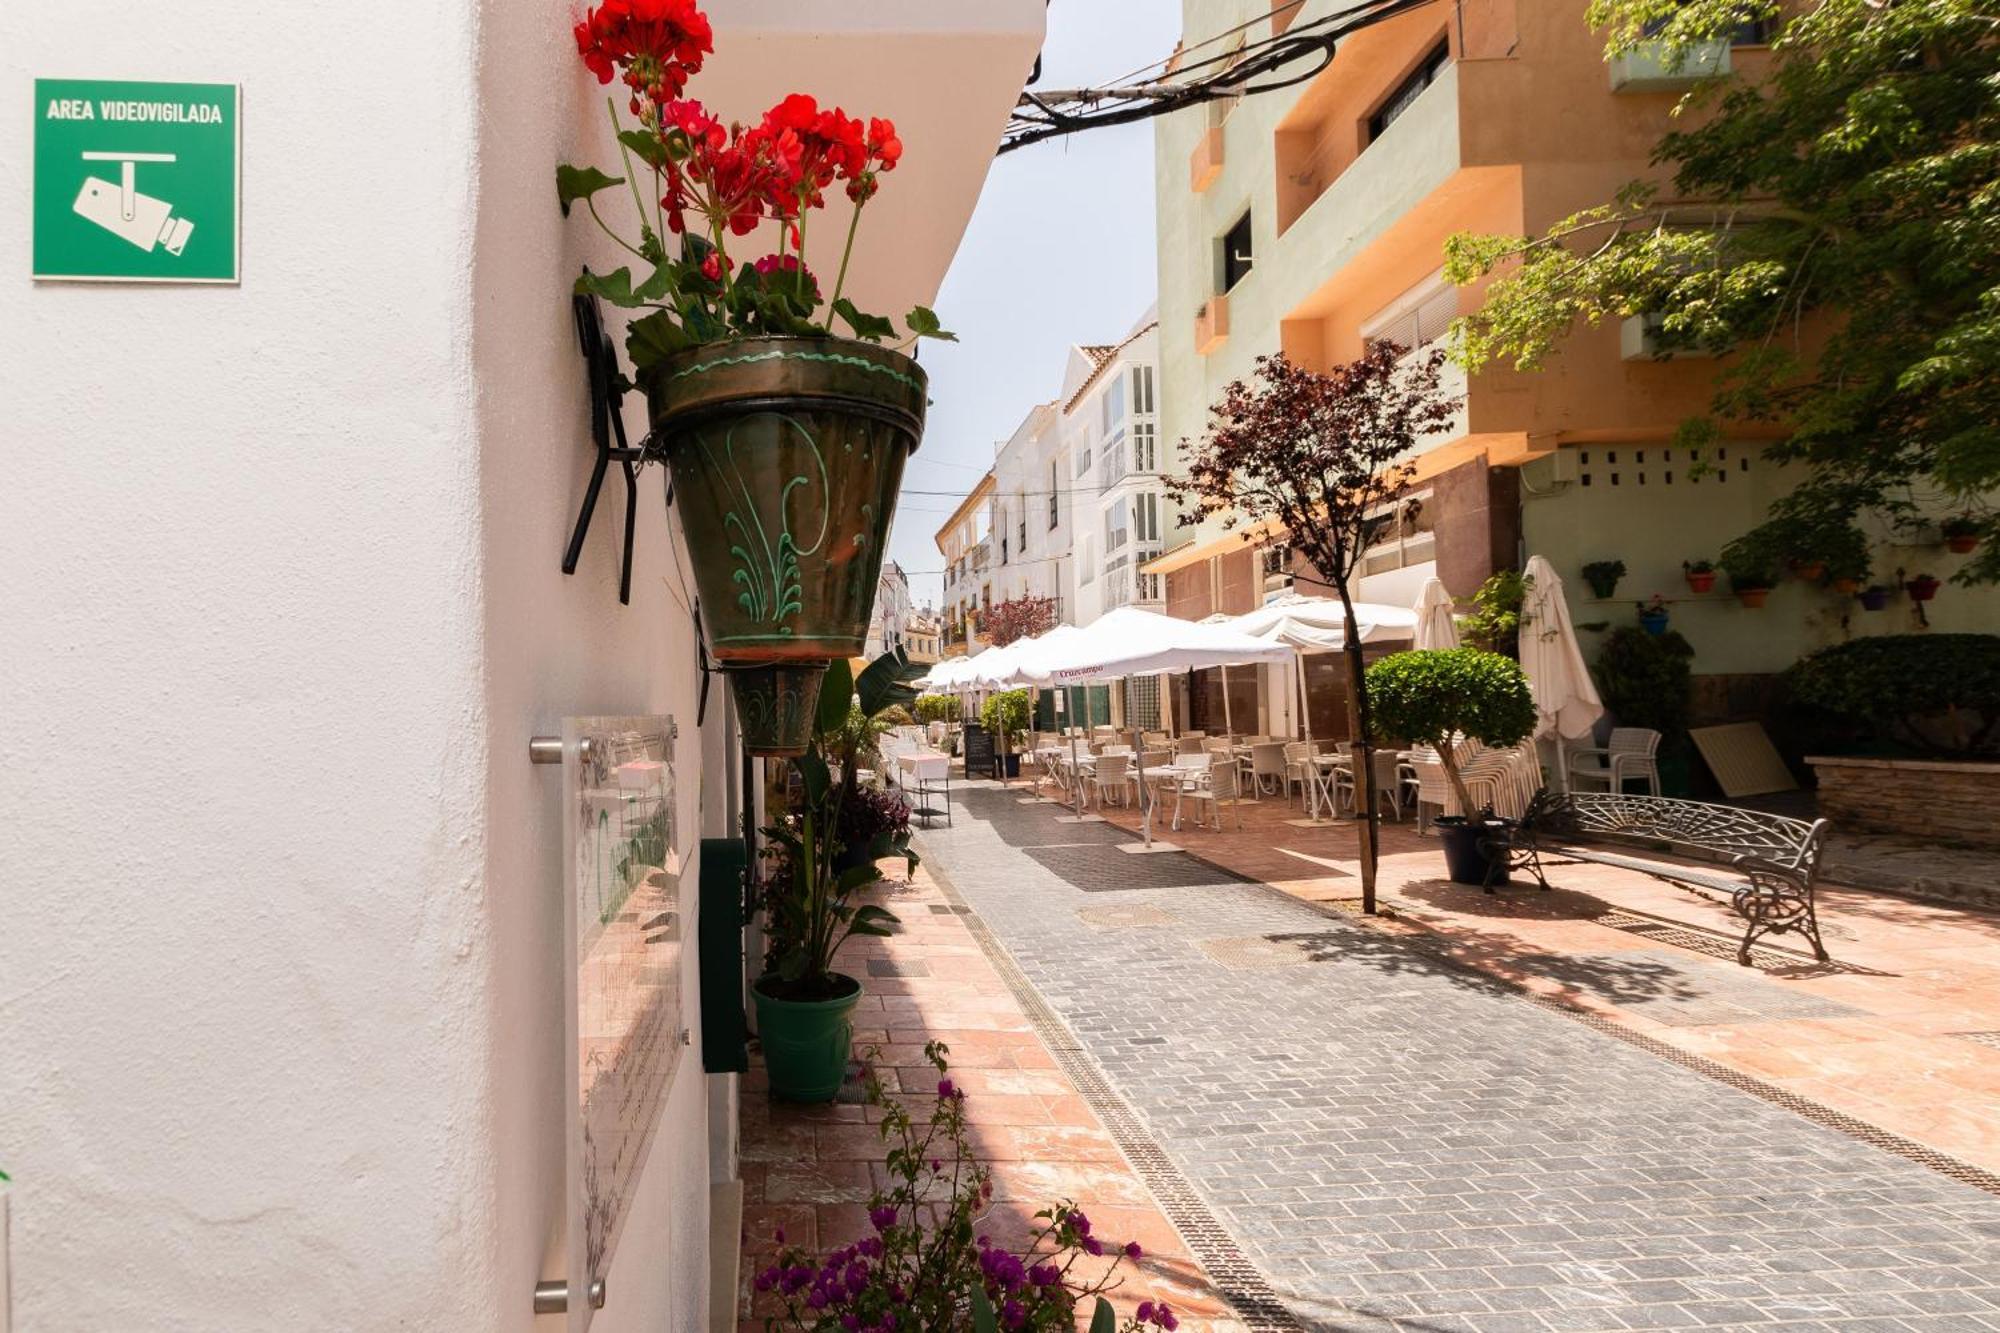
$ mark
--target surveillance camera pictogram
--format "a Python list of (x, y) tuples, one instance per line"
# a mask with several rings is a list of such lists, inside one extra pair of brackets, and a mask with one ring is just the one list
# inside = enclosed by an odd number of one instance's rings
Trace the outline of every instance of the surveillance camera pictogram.
[(137, 192), (135, 187), (136, 163), (170, 163), (177, 160), (176, 153), (102, 152), (82, 152), (84, 161), (118, 162), (122, 165), (118, 184), (94, 176), (86, 177), (73, 206), (75, 213), (147, 252), (159, 247), (176, 256), (181, 254), (195, 226), (188, 219), (172, 217), (173, 206), (168, 202)]

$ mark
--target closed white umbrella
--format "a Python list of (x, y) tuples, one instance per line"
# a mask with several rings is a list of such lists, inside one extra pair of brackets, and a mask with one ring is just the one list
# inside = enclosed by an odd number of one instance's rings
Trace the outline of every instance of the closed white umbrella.
[(1414, 646), (1419, 649), (1446, 649), (1460, 647), (1460, 641), (1451, 595), (1439, 579), (1431, 576), (1424, 584), (1414, 610), (1416, 620)]
[(1582, 655), (1563, 592), (1562, 581), (1546, 559), (1538, 555), (1529, 559), (1523, 573), (1531, 585), (1522, 608), (1519, 641), (1519, 661), (1530, 686), (1540, 721), (1538, 736), (1554, 736), (1557, 752), (1557, 769), (1567, 787), (1565, 738), (1587, 735), (1605, 709)]

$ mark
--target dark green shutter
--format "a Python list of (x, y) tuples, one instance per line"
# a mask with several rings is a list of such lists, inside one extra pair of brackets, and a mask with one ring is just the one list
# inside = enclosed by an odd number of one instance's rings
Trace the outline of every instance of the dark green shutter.
[(742, 1072), (748, 1069), (746, 1017), (743, 1006), (743, 876), (747, 862), (745, 844), (740, 838), (709, 838), (701, 840), (698, 918), (698, 945), (704, 1070), (709, 1073)]

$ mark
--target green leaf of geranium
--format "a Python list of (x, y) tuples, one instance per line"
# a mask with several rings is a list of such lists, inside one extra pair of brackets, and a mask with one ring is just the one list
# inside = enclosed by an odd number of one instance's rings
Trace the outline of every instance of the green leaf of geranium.
[(631, 306), (634, 302), (629, 268), (621, 267), (609, 273), (594, 273), (587, 270), (578, 277), (573, 285), (573, 291), (579, 294), (594, 294), (619, 306)]
[(913, 335), (947, 341), (957, 341), (957, 335), (942, 328), (937, 315), (929, 308), (920, 305), (913, 307), (904, 321)]
[(1089, 1333), (1115, 1333), (1116, 1325), (1116, 1318), (1114, 1310), (1110, 1303), (1100, 1296), (1096, 1300)]
[(894, 334), (895, 328), (893, 322), (883, 317), (867, 314), (858, 310), (850, 299), (844, 297), (833, 303), (833, 310), (853, 331), (857, 338), (867, 341), (879, 341)]
[(641, 130), (624, 130), (618, 134), (619, 141), (654, 169), (664, 169), (668, 159), (667, 148), (656, 135)]
[(998, 1323), (994, 1312), (982, 1286), (976, 1285), (971, 1290), (971, 1309), (974, 1333), (998, 1333)]
[(586, 199), (602, 189), (624, 183), (624, 178), (610, 176), (595, 167), (576, 167), (564, 164), (556, 168), (559, 203), (563, 215), (568, 216), (573, 203), (580, 199)]
[(694, 340), (673, 318), (669, 311), (657, 311), (633, 321), (628, 327), (626, 347), (635, 372), (643, 372), (672, 354), (692, 345)]

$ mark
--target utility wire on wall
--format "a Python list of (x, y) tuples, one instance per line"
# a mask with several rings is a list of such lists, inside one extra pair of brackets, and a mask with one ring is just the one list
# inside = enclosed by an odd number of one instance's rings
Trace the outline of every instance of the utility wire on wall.
[[(1023, 91), (997, 151), (1003, 154), (1046, 140), (1092, 129), (1150, 119), (1198, 104), (1290, 88), (1314, 77), (1332, 61), (1338, 42), (1351, 34), (1438, 0), (1366, 0), (1318, 19), (1297, 22), (1279, 34), (1216, 50), (1226, 40), (1265, 20), (1265, 14), (1178, 50), (1173, 57), (1143, 67), (1104, 86)], [(1297, 11), (1305, 0), (1275, 7), (1269, 17)]]

